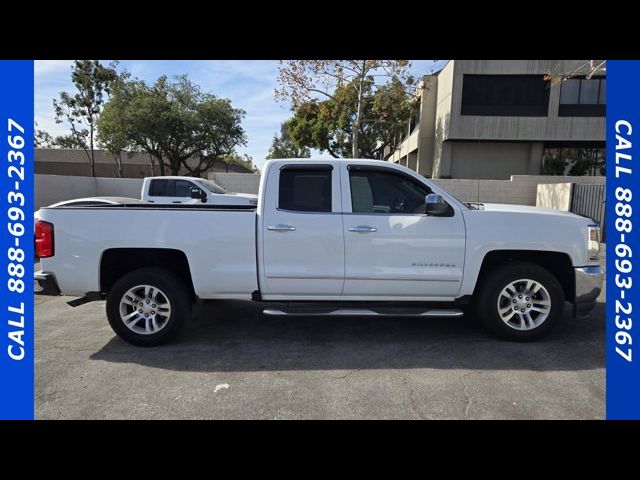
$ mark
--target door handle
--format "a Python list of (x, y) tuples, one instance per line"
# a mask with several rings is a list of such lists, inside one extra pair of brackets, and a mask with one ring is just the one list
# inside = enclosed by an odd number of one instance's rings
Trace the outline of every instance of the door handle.
[(266, 228), (270, 231), (294, 231), (297, 229), (293, 226), (281, 224), (277, 224), (279, 225), (275, 225), (269, 226)]
[(181, 201), (172, 201), (172, 203), (176, 204), (183, 203)]
[(351, 232), (362, 233), (372, 233), (377, 231), (377, 228), (368, 226), (358, 226), (356, 227), (349, 227), (349, 231)]

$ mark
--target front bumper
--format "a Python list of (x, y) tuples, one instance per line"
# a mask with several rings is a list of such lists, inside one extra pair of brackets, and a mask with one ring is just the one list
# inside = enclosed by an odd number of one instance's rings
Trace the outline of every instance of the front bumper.
[(54, 275), (52, 273), (48, 273), (40, 271), (34, 273), (34, 293), (38, 295), (47, 295), (56, 296), (61, 294), (61, 293)]
[(579, 267), (575, 268), (575, 289), (574, 312), (575, 316), (585, 316), (591, 312), (596, 306), (596, 301), (601, 292), (604, 278), (604, 273), (601, 266), (589, 266), (585, 267)]

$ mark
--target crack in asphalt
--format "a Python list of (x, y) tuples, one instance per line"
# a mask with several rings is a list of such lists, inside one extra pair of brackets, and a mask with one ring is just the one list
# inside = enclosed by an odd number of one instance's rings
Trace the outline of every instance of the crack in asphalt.
[(426, 418), (419, 408), (415, 396), (415, 391), (408, 382), (406, 376), (402, 375), (401, 377), (403, 385), (406, 387), (409, 392), (409, 401), (411, 408), (412, 412), (419, 418), (424, 420)]
[(469, 372), (464, 374), (460, 377), (460, 381), (463, 387), (463, 392), (465, 397), (464, 416), (465, 421), (470, 419), (469, 414), (471, 407), (473, 403), (473, 396), (469, 392), (469, 387), (465, 380), (467, 376), (471, 375), (471, 372)]

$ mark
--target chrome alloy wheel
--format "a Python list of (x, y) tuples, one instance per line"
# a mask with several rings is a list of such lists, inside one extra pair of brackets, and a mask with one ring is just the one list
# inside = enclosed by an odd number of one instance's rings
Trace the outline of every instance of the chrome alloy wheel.
[(497, 306), (500, 317), (502, 321), (512, 328), (518, 330), (531, 330), (540, 326), (548, 317), (551, 310), (551, 300), (550, 295), (546, 288), (540, 283), (530, 279), (520, 279), (512, 282), (505, 286), (498, 297)]
[(159, 288), (149, 285), (138, 285), (126, 291), (121, 299), (119, 309), (121, 319), (127, 328), (138, 334), (146, 335), (155, 334), (164, 328), (167, 324), (171, 314), (171, 306), (168, 298)]

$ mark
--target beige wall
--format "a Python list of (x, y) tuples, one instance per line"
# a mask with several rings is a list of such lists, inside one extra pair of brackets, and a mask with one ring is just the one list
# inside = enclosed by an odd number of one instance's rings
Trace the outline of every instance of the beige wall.
[(543, 208), (548, 208), (557, 209), (565, 211), (569, 211), (571, 206), (571, 201), (573, 185), (572, 183), (559, 183), (557, 184), (539, 184), (537, 188), (536, 206)]
[(434, 143), (432, 155), (432, 172), (430, 176), (437, 177), (441, 169), (448, 170), (450, 163), (450, 152), (449, 147), (444, 144), (450, 128), (453, 86), (454, 78), (454, 61), (450, 61), (439, 74), (437, 79), (438, 87), (436, 91), (436, 102), (434, 112), (425, 111), (424, 116), (431, 115), (434, 119)]
[[(36, 174), (55, 175), (90, 176), (90, 164), (84, 151), (76, 149), (36, 148), (34, 152), (35, 161), (34, 168)], [(159, 163), (155, 162), (155, 171), (151, 172), (151, 157), (145, 153), (123, 153), (122, 158), (123, 177), (128, 178), (141, 178), (160, 174)], [(102, 150), (96, 150), (94, 154), (96, 177), (118, 177), (116, 164), (112, 156)], [(212, 165), (211, 172), (227, 172), (249, 173), (243, 168), (235, 164), (227, 164), (218, 160)], [(196, 159), (189, 159), (186, 161), (195, 166)], [(183, 167), (179, 174), (186, 175), (188, 171)], [(202, 176), (206, 177), (206, 171)]]
[(526, 142), (457, 142), (449, 141), (450, 153), (449, 168), (446, 172), (444, 161), (439, 176), (449, 175), (453, 178), (466, 179), (508, 179), (513, 175), (539, 174), (542, 161), (542, 144)]
[(510, 180), (483, 180), (461, 179), (433, 179), (435, 183), (461, 200), (466, 201), (475, 201), (491, 203), (503, 203), (536, 206), (538, 184), (567, 183), (596, 184), (601, 185), (605, 184), (605, 177), (580, 177), (558, 176), (528, 175), (513, 175)]

